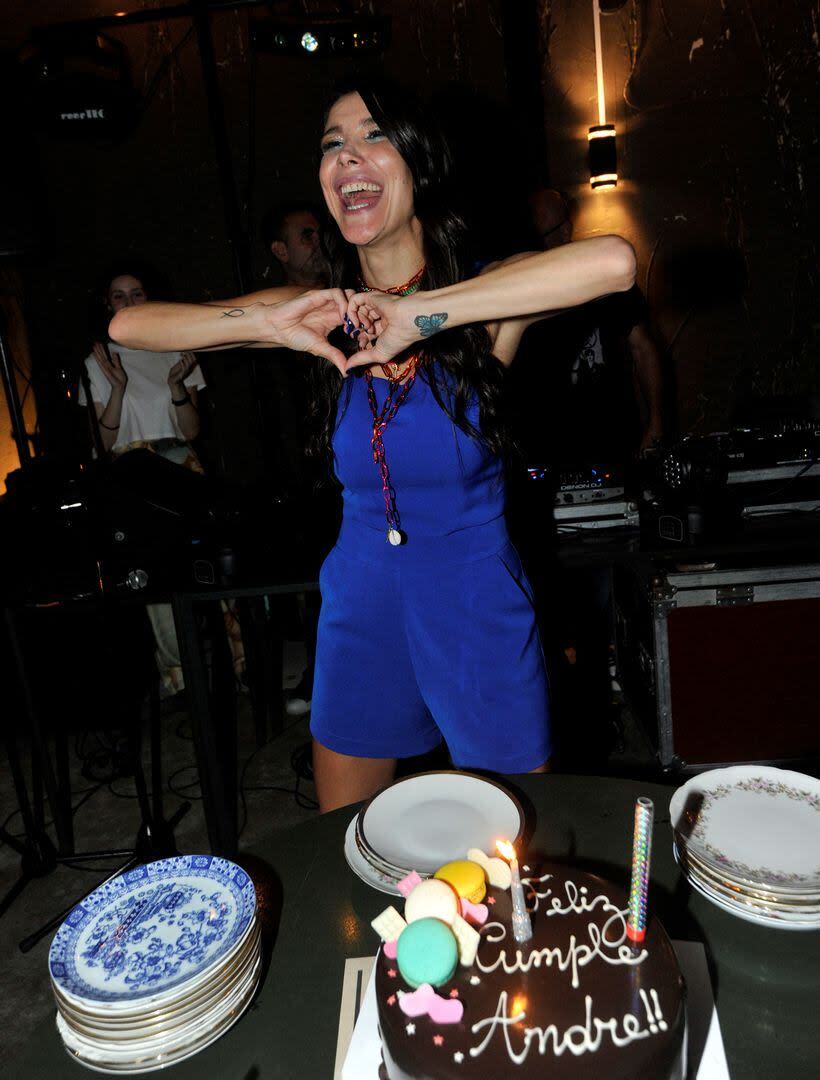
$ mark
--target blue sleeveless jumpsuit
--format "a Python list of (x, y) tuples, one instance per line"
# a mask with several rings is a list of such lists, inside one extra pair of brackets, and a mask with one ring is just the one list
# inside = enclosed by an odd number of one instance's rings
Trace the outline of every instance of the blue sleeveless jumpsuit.
[[(509, 773), (530, 771), (550, 757), (547, 680), (530, 587), (505, 528), (503, 464), (453, 423), (434, 398), (427, 378), (444, 378), (437, 364), (417, 378), (400, 410), (384, 432), (384, 444), (405, 543), (397, 548), (389, 544), (380, 476), (371, 451), (372, 418), (365, 379), (355, 374), (342, 389), (333, 444), (336, 472), (343, 485), (343, 521), (338, 539), (319, 573), (322, 598), (312, 702), (311, 731), (319, 743), (339, 753), (365, 757), (407, 757), (427, 752), (445, 739), (455, 765)], [(372, 380), (381, 407), (388, 391), (387, 380)], [(478, 403), (467, 414), (477, 427)]]

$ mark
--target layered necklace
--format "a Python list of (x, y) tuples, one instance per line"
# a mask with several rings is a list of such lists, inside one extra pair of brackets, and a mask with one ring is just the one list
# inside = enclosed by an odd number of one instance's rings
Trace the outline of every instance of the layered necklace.
[[(396, 501), (396, 494), (392, 485), (383, 439), (384, 431), (407, 398), (415, 380), (417, 368), (422, 359), (420, 353), (413, 353), (403, 365), (391, 361), (381, 365), (388, 382), (388, 392), (382, 408), (378, 409), (372, 373), (369, 369), (364, 372), (369, 404), (372, 416), (372, 429), (371, 444), (374, 462), (379, 469), (381, 479), (387, 525), (387, 539), (392, 546), (400, 546), (407, 538), (402, 532)], [(409, 280), (401, 285), (379, 290), (393, 295), (406, 296), (418, 291), (425, 269), (423, 265)], [(370, 287), (360, 280), (362, 291), (371, 291)]]

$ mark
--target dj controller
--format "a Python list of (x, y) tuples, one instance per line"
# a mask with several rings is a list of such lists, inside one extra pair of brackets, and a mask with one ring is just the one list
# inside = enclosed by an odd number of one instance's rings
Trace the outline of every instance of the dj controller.
[(592, 529), (641, 528), (643, 541), (662, 543), (693, 543), (742, 531), (744, 523), (757, 518), (784, 515), (820, 514), (820, 420), (784, 423), (765, 429), (740, 429), (701, 436), (690, 435), (649, 452), (638, 461), (628, 464), (604, 463), (527, 466), (532, 493), (540, 489), (540, 501), (549, 501), (558, 532)]

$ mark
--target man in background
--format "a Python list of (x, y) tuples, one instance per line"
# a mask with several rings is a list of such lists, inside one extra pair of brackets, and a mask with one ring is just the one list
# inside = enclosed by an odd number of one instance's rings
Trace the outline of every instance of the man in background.
[(321, 248), (321, 223), (317, 212), (309, 203), (293, 202), (283, 202), (272, 207), (264, 216), (261, 228), (262, 238), (266, 251), (270, 251), (278, 262), (287, 284), (299, 285), (307, 289), (326, 287), (329, 279), (329, 268)]
[[(528, 465), (549, 466), (555, 480), (563, 470), (582, 471), (593, 465), (607, 465), (621, 474), (640, 453), (657, 443), (663, 435), (661, 359), (643, 294), (635, 288), (596, 300), (531, 326), (525, 333), (508, 378), (513, 432)], [(601, 769), (619, 733), (619, 714), (613, 709), (609, 667), (611, 635), (611, 567), (600, 563), (572, 569), (553, 564), (545, 548), (541, 524), (554, 490), (536, 490), (523, 469), (509, 486), (508, 521), (536, 591), (543, 639), (549, 658), (554, 711), (557, 766), (578, 771)], [(574, 231), (566, 199), (557, 191), (539, 187), (530, 197), (530, 213), (539, 246), (546, 250), (571, 242)]]
[[(511, 371), (514, 406), (520, 417), (520, 436), (526, 456), (532, 464), (626, 464), (641, 451), (651, 448), (663, 436), (661, 356), (650, 324), (648, 306), (637, 285), (628, 291), (608, 296), (537, 323), (526, 331)], [(539, 188), (530, 197), (531, 219), (541, 247), (546, 251), (570, 242), (574, 232), (567, 202), (557, 190)]]
[[(304, 495), (313, 478), (305, 452), (305, 419), (308, 403), (308, 379), (312, 359), (286, 349), (276, 349), (265, 355), (264, 360), (256, 363), (255, 380), (260, 399), (268, 472), (283, 498), (296, 498)], [(328, 287), (329, 268), (321, 247), (321, 220), (309, 203), (285, 202), (275, 205), (264, 215), (261, 228), (262, 240), (266, 250), (273, 255), (284, 283), (308, 290)]]
[[(316, 470), (306, 458), (305, 433), (310, 365), (319, 361), (285, 349), (274, 349), (256, 366), (256, 379), (267, 446), (266, 457), (280, 495), (293, 509), (311, 537), (327, 535), (327, 548), (333, 543), (334, 497), (316, 493)], [(294, 201), (276, 204), (264, 216), (261, 228), (263, 244), (276, 260), (285, 283), (307, 289), (323, 289), (329, 284), (329, 267), (321, 246), (321, 218), (311, 203)], [(318, 606), (317, 594), (301, 594), (298, 598), (300, 620), (306, 648), (306, 667), (299, 684), (289, 694), (285, 710), (289, 716), (298, 717), (308, 712), (311, 704)]]

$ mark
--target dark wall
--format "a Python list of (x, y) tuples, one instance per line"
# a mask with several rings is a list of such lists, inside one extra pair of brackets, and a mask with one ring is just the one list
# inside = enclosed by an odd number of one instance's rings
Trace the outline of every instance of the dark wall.
[[(197, 300), (235, 295), (236, 287), (196, 41), (188, 20), (176, 19), (106, 31), (127, 47), (133, 79), (145, 102), (138, 124), (128, 136), (113, 144), (73, 143), (34, 134), (16, 149), (21, 161), (34, 154), (44, 189), (34, 208), (38, 238), (23, 260), (37, 364), (44, 397), (58, 370), (78, 365), (87, 352), (88, 312), (100, 268), (116, 255), (134, 253), (150, 260), (170, 283), (176, 299)], [(251, 239), (254, 285), (276, 281), (276, 266), (258, 241), (258, 222), (271, 201), (304, 196), (318, 201), (318, 146), (322, 110), (332, 85), (352, 72), (352, 60), (329, 57), (254, 55), (249, 45), (249, 20), (270, 12), (286, 14), (304, 10), (301, 4), (273, 3), (262, 9), (220, 13), (211, 19), (219, 79), (243, 226)], [(392, 16), (392, 42), (383, 57), (360, 62), (365, 69), (383, 67), (428, 97), (445, 93), (462, 133), (483, 128), (482, 101), (495, 116), (505, 97), (503, 42), (488, 0), (403, 3), (351, 4), (352, 9)], [(218, 416), (214, 417), (219, 462), (233, 474), (252, 468), (252, 443), (259, 433), (248, 425), (251, 361), (234, 357), (221, 371), (218, 358), (209, 361)], [(31, 27), (109, 14), (117, 10), (115, 3), (42, 1), (23, 11), (0, 10), (0, 47), (11, 51), (25, 41)], [(478, 88), (467, 97), (470, 116), (466, 117), (451, 84)]]
[(811, 328), (816, 320), (817, 213), (810, 197), (809, 159), (816, 133), (816, 65), (809, 3), (753, 0), (693, 4), (638, 0), (602, 20), (607, 119), (617, 125), (620, 180), (617, 190), (592, 193), (585, 181), (586, 127), (596, 122), (595, 69), (591, 4), (564, 0), (538, 0), (542, 16), (543, 80), (552, 181), (577, 198), (578, 236), (611, 231), (627, 235), (638, 251), (639, 274), (667, 347), (667, 370), (674, 381), (682, 430), (720, 430), (730, 422), (737, 407), (749, 396), (818, 393), (818, 366)]
[[(552, 183), (569, 192), (577, 202), (577, 235), (619, 231), (634, 242), (645, 287), (665, 341), (683, 429), (724, 427), (742, 395), (816, 392), (816, 374), (809, 351), (816, 229), (808, 196), (812, 63), (808, 4), (767, 0), (690, 5), (633, 0), (603, 22), (607, 107), (618, 128), (621, 182), (615, 192), (591, 194), (586, 167), (586, 128), (596, 120), (591, 4), (560, 0), (375, 0), (348, 8), (393, 17), (393, 39), (382, 63), (391, 73), (436, 101), (436, 111), (451, 122), (462, 156), (463, 189), (497, 226), (482, 240), (489, 254), (500, 254), (513, 237), (527, 179), (546, 163), (533, 159), (538, 111), (509, 106), (505, 65), (515, 64), (516, 43), (502, 37), (512, 11), (530, 3), (539, 32), (548, 165)], [(22, 132), (11, 150), (21, 168), (33, 158), (42, 191), (18, 212), (34, 213), (37, 241), (22, 260), (36, 360), (45, 386), (52, 371), (78, 363), (86, 348), (87, 307), (98, 270), (112, 255), (131, 252), (150, 258), (171, 282), (176, 297), (193, 300), (231, 295), (235, 285), (196, 44), (187, 20), (179, 19), (112, 31), (127, 47), (135, 85), (148, 101), (133, 132), (115, 145), (72, 144)], [(213, 16), (213, 35), (243, 224), (253, 241), (253, 271), (257, 285), (271, 280), (270, 260), (255, 237), (259, 219), (270, 200), (305, 195), (318, 199), (316, 145), (322, 103), (332, 82), (350, 71), (350, 60), (253, 55), (248, 44), (248, 10)], [(31, 26), (112, 13), (114, 2), (41, 0), (35, 5), (0, 9), (0, 49), (22, 45)], [(217, 407), (234, 439), (242, 431), (250, 385), (241, 360), (226, 374), (215, 373)], [(272, 3), (268, 11), (301, 12), (301, 4)], [(250, 469), (246, 445), (234, 468)], [(533, 48), (522, 40), (521, 65)]]

